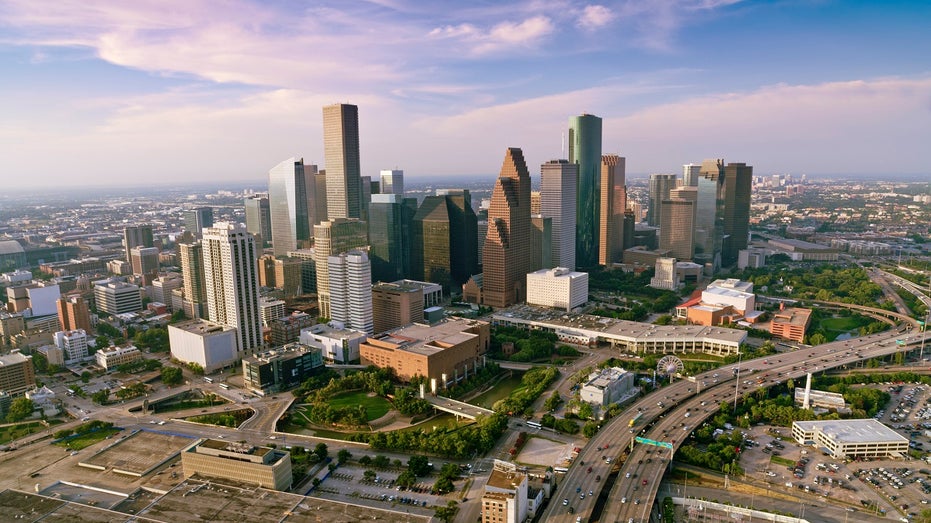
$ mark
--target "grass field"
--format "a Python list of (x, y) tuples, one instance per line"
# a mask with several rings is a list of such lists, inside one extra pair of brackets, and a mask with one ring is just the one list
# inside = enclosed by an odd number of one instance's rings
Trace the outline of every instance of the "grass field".
[(109, 436), (119, 433), (121, 429), (109, 428), (90, 433), (55, 444), (75, 451), (80, 450), (95, 444), (105, 439)]
[(329, 402), (332, 407), (342, 407), (358, 405), (362, 405), (366, 407), (367, 417), (367, 421), (371, 421), (380, 418), (389, 412), (392, 408), (391, 402), (379, 396), (368, 396), (368, 392), (360, 391), (341, 394), (333, 398)]
[(794, 466), (795, 462), (789, 459), (776, 456), (771, 456), (770, 462), (773, 464), (787, 466)]
[(491, 409), (494, 403), (509, 396), (520, 384), (523, 373), (515, 373), (512, 375), (502, 379), (494, 385), (492, 389), (481, 394), (469, 401), (471, 404)]
[(854, 315), (855, 316), (825, 318), (812, 328), (811, 332), (819, 330), (824, 332), (827, 341), (833, 341), (840, 335), (868, 324), (871, 321), (866, 317)]
[(28, 422), (0, 428), (0, 444), (5, 444), (11, 441), (40, 431), (45, 430), (45, 426), (38, 422)]

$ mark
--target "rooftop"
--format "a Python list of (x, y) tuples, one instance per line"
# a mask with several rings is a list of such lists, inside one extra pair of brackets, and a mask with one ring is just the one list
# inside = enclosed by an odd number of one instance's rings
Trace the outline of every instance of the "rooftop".
[(803, 430), (808, 431), (817, 430), (837, 441), (845, 443), (892, 442), (908, 442), (908, 439), (888, 427), (875, 419), (857, 419), (855, 420), (802, 421), (793, 422)]
[(235, 330), (235, 327), (233, 327), (201, 319), (192, 320), (181, 322), (171, 325), (169, 327), (200, 335), (210, 335)]
[(394, 344), (399, 349), (426, 355), (434, 354), (443, 350), (448, 347), (460, 344), (477, 336), (478, 335), (463, 331), (473, 326), (482, 323), (475, 320), (460, 318), (448, 318), (443, 321), (431, 325), (421, 324), (413, 324), (389, 331), (375, 338), (380, 341)]
[(787, 308), (774, 314), (772, 322), (775, 323), (788, 324), (800, 326), (806, 326), (812, 312), (811, 309), (799, 308)]
[(0, 366), (9, 365), (16, 365), (25, 362), (29, 361), (30, 358), (18, 352), (14, 352), (9, 354), (4, 355), (0, 355)]

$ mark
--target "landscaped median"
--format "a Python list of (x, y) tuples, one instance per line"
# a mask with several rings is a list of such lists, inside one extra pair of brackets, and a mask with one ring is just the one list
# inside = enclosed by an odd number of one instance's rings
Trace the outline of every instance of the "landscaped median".
[(66, 429), (56, 432), (53, 444), (60, 446), (72, 451), (77, 451), (88, 447), (122, 431), (122, 428), (114, 427), (112, 423), (98, 420), (94, 420), (83, 424), (74, 429)]

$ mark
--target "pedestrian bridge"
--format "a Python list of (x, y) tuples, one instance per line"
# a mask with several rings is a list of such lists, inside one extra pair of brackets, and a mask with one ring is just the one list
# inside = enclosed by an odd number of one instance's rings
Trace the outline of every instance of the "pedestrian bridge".
[(424, 399), (433, 405), (436, 409), (473, 420), (477, 418), (479, 415), (488, 416), (494, 413), (493, 411), (467, 403), (440, 396), (434, 396), (428, 393), (424, 395)]

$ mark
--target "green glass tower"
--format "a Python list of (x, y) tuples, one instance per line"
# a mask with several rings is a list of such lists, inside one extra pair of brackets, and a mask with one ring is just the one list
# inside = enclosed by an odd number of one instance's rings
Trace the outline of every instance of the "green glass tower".
[(569, 118), (569, 161), (578, 165), (576, 219), (577, 228), (576, 239), (576, 267), (581, 268), (589, 268), (598, 265), (599, 247), (600, 192), (600, 183), (602, 148), (602, 118), (589, 114), (584, 114)]

